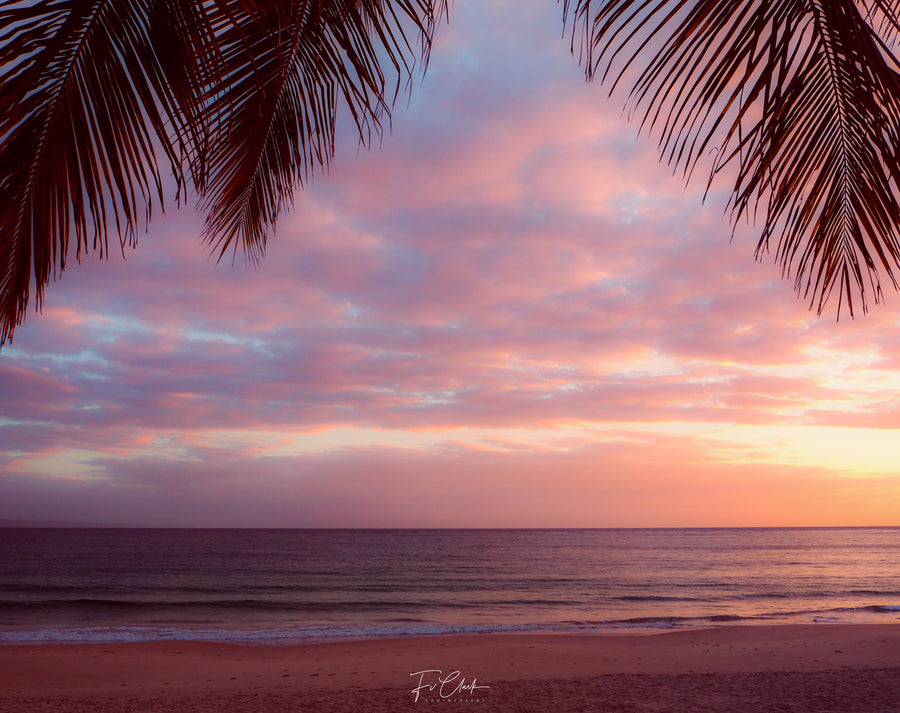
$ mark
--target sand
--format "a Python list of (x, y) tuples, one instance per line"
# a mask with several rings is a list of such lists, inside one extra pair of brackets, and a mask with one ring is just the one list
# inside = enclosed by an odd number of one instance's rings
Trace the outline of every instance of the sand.
[(109, 713), (191, 712), (240, 713), (450, 711), (564, 713), (571, 711), (728, 713), (788, 711), (799, 713), (900, 713), (900, 625), (819, 625), (801, 626), (746, 626), (640, 635), (498, 634), (438, 636), (322, 643), (297, 646), (247, 646), (216, 643), (168, 642), (123, 644), (0, 646), (0, 711), (13, 713), (95, 711)]

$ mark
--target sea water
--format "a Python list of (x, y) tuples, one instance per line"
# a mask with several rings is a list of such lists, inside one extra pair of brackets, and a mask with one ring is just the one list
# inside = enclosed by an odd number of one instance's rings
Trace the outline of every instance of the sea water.
[(213, 640), (268, 644), (323, 639), (498, 631), (637, 632), (666, 628), (829, 622), (900, 622), (900, 528), (545, 530), (221, 530), (0, 528), (0, 643), (168, 640)]

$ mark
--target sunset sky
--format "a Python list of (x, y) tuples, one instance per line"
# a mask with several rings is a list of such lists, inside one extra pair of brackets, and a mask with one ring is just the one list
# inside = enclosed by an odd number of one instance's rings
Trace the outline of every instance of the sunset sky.
[(347, 125), (331, 171), (297, 193), (293, 211), (285, 214), (260, 266), (215, 261), (198, 240), (202, 225), (191, 207), (156, 215), (136, 250), (101, 261), (92, 254), (50, 286), (42, 315), (32, 311), (0, 358), (0, 519), (178, 526), (345, 527), (569, 527), (787, 525), (900, 525), (900, 295), (886, 288), (886, 303), (855, 319), (811, 313), (770, 256), (754, 262), (755, 229), (740, 227), (731, 241), (724, 183), (702, 203), (702, 181), (688, 186), (657, 160), (656, 147), (622, 116), (624, 97), (585, 83), (554, 2), (468, 1), (453, 4), (450, 24), (439, 27), (428, 73), (399, 101), (380, 147), (359, 151)]

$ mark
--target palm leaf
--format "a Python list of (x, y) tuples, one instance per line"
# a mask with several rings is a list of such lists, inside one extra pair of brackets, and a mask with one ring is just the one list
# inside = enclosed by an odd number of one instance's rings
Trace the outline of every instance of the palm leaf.
[[(348, 107), (364, 144), (380, 127), (380, 119), (396, 96), (401, 76), (411, 76), (416, 54), (407, 40), (410, 27), (424, 40), (420, 51), (426, 60), (434, 25), (435, 3), (429, 0), (276, 0), (256, 3), (245, 0), (222, 0), (216, 3), (213, 24), (224, 29), (216, 38), (222, 57), (222, 75), (205, 100), (205, 125), (217, 127), (202, 166), (208, 179), (201, 187), (208, 215), (205, 236), (222, 254), (241, 245), (253, 260), (265, 250), (266, 237), (283, 207), (291, 200), (293, 188), (308, 179), (316, 167), (326, 167), (333, 155), (336, 111), (340, 100)], [(390, 63), (397, 82), (391, 94), (382, 66)]]
[[(326, 166), (333, 152), (335, 115), (339, 101), (348, 105), (365, 141), (393, 99), (382, 66), (394, 66), (397, 84), (411, 73), (417, 55), (426, 60), (434, 25), (434, 0), (42, 0), (7, 4), (0, 11), (0, 345), (6, 342), (24, 318), (32, 289), (39, 309), (46, 284), (64, 270), (73, 239), (76, 259), (91, 249), (107, 255), (109, 231), (117, 232), (122, 248), (134, 244), (139, 227), (149, 221), (154, 203), (164, 203), (158, 151), (164, 156), (183, 196), (192, 183), (209, 213), (206, 237), (224, 251), (237, 238), (252, 257), (263, 250), (266, 235), (297, 182), (308, 176), (315, 165)], [(418, 53), (406, 41), (411, 31), (421, 38)]]
[(702, 158), (713, 153), (709, 182), (727, 167), (736, 176), (730, 205), (733, 223), (753, 219), (761, 207), (766, 217), (757, 248), (757, 257), (768, 250), (772, 241), (784, 275), (792, 275), (797, 292), (808, 297), (820, 314), (836, 289), (838, 306), (867, 308), (870, 294), (876, 303), (882, 298), (881, 275), (897, 286), (896, 269), (900, 263), (898, 183), (900, 179), (900, 78), (898, 64), (886, 41), (895, 37), (899, 27), (893, 8), (884, 0), (607, 0), (600, 3), (582, 0), (571, 6), (566, 0), (563, 13), (574, 19), (573, 47), (578, 38), (589, 78), (599, 74), (614, 90), (619, 81), (631, 83), (628, 107), (644, 131), (658, 134), (661, 155), (689, 179)]
[(192, 55), (177, 44), (192, 33), (183, 16), (178, 19), (179, 34), (165, 32), (168, 51), (183, 58), (176, 73), (162, 62), (154, 39), (171, 20), (172, 4), (150, 0), (45, 0), (29, 5), (17, 4), (0, 10), (0, 138), (0, 345), (8, 339), (24, 316), (32, 286), (39, 309), (46, 283), (66, 268), (70, 240), (74, 238), (76, 259), (91, 249), (107, 254), (109, 229), (117, 230), (121, 244), (133, 243), (142, 215), (149, 220), (154, 196), (162, 201), (162, 186), (153, 142), (160, 146), (178, 180), (189, 134), (177, 109), (182, 99), (177, 95), (192, 83), (194, 63), (184, 58)]

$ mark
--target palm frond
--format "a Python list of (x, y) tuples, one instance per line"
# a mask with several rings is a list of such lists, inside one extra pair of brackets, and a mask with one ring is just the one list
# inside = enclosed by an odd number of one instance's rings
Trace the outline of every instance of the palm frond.
[[(44, 0), (30, 4), (17, 3), (0, 11), (0, 204), (0, 345), (6, 341), (24, 316), (33, 286), (37, 308), (41, 305), (45, 285), (66, 267), (70, 242), (74, 237), (76, 258), (91, 250), (108, 253), (108, 231), (116, 229), (122, 246), (133, 241), (142, 218), (149, 221), (154, 197), (162, 201), (162, 185), (154, 145), (160, 146), (179, 182), (187, 135), (178, 110), (182, 100), (177, 93), (191, 82), (193, 63), (186, 60), (176, 70), (160, 62), (159, 43), (152, 35), (169, 17), (172, 3), (150, 0)], [(167, 51), (183, 56), (173, 35), (166, 32)], [(180, 18), (183, 39), (192, 33)]]
[(838, 315), (845, 302), (853, 315), (855, 303), (866, 311), (870, 293), (877, 303), (882, 297), (881, 276), (885, 275), (897, 287), (896, 269), (900, 263), (900, 204), (896, 195), (900, 177), (900, 79), (897, 62), (888, 45), (899, 29), (895, 9), (885, 0), (609, 0), (564, 2), (564, 15), (574, 18), (573, 45), (579, 40), (589, 79), (597, 74), (614, 88), (621, 80), (631, 83), (628, 106), (644, 131), (657, 134), (662, 157), (671, 165), (680, 167), (688, 180), (703, 157), (713, 154), (709, 183), (728, 166), (736, 176), (730, 205), (733, 223), (753, 219), (761, 207), (766, 216), (757, 248), (758, 257), (777, 239), (775, 254), (784, 274), (793, 276), (795, 289), (821, 312), (837, 289)]
[[(427, 60), (435, 19), (435, 3), (431, 0), (282, 0), (253, 2), (246, 0), (216, 0), (212, 14), (222, 61), (221, 75), (206, 97), (204, 124), (216, 129), (203, 163), (206, 180), (200, 188), (208, 214), (205, 236), (221, 256), (240, 245), (253, 260), (264, 252), (267, 235), (296, 185), (301, 185), (318, 168), (326, 168), (333, 156), (336, 112), (340, 101), (349, 109), (364, 144), (380, 127), (381, 118), (397, 95), (401, 77), (411, 77), (416, 56), (407, 36), (411, 30), (420, 37), (422, 58)], [(382, 64), (391, 64), (396, 83), (392, 94)]]
[[(24, 318), (32, 289), (39, 309), (46, 284), (64, 270), (74, 240), (76, 258), (91, 250), (108, 253), (108, 233), (117, 232), (122, 248), (133, 243), (140, 226), (149, 222), (154, 202), (164, 203), (159, 151), (175, 176), (180, 197), (192, 183), (209, 213), (206, 237), (224, 251), (237, 238), (252, 257), (263, 250), (266, 236), (296, 184), (318, 166), (327, 166), (334, 149), (335, 114), (340, 100), (348, 106), (365, 141), (393, 99), (382, 66), (393, 66), (397, 82), (410, 75), (417, 56), (427, 61), (437, 6), (446, 11), (445, 0), (39, 0), (8, 3), (0, 8), (0, 346), (7, 341)], [(417, 53), (407, 39), (414, 32), (422, 41)]]

